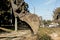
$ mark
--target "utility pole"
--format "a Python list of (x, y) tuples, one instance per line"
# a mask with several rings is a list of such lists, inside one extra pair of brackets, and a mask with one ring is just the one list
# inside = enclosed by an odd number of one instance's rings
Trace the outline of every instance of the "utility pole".
[[(15, 15), (15, 30), (17, 33), (18, 28), (17, 30), (17, 15)], [(17, 4), (17, 0), (16, 0), (16, 4)]]
[(35, 6), (34, 8), (34, 15), (35, 13)]
[(15, 31), (17, 31), (17, 17), (15, 17)]

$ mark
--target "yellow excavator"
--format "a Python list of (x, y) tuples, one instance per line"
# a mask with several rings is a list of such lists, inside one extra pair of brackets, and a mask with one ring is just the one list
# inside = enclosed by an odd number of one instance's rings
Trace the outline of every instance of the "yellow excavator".
[[(40, 24), (40, 20), (38, 16), (36, 14), (32, 14), (29, 12), (25, 10), (27, 9), (24, 9), (24, 7), (27, 8), (24, 6), (23, 6), (25, 2), (23, 1), (25, 0), (21, 0), (19, 4), (18, 2), (20, 1), (16, 0), (9, 0), (11, 4), (12, 9), (11, 9), (15, 19), (14, 18), (15, 22), (15, 25), (14, 23), (16, 31), (17, 29), (17, 28), (25, 26), (26, 28), (28, 26), (33, 34), (37, 34)], [(0, 29), (4, 29), (2, 28), (0, 28)], [(19, 11), (19, 9), (20, 9), (20, 10)], [(22, 23), (23, 23), (23, 24), (22, 25)], [(22, 7), (23, 7), (23, 8), (22, 8)]]

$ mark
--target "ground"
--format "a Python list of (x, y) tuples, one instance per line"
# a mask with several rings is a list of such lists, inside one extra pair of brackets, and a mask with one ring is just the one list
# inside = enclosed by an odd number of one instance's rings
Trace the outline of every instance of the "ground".
[(45, 34), (49, 35), (53, 40), (60, 40), (60, 28), (59, 27), (55, 28), (48, 28), (44, 27), (46, 28), (40, 28), (39, 31), (39, 35), (41, 36)]
[[(30, 31), (31, 30), (20, 30), (16, 32), (14, 31), (10, 33), (4, 33), (0, 34), (0, 40), (38, 40), (37, 35), (32, 35)], [(38, 31), (39, 37), (41, 37), (46, 34), (52, 38), (54, 40), (60, 40), (60, 28), (59, 27), (55, 28), (51, 28), (43, 27), (45, 28), (40, 27)]]
[(18, 30), (20, 31), (15, 32), (17, 31), (14, 31), (10, 33), (1, 33), (0, 36), (0, 40), (37, 40), (37, 36), (36, 35), (32, 35), (30, 31), (31, 30)]

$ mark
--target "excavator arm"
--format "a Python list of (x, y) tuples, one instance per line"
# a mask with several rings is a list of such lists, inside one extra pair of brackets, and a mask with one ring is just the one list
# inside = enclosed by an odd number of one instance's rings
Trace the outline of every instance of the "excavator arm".
[[(20, 6), (21, 8), (21, 6), (23, 2), (20, 2), (22, 3), (18, 6), (15, 4), (14, 4), (13, 0), (11, 0), (11, 3), (14, 15), (19, 17), (20, 20), (24, 21), (28, 24), (30, 25), (31, 29), (32, 29), (34, 34), (36, 34), (38, 31), (40, 23), (39, 24), (40, 21), (38, 16), (34, 14), (32, 14), (28, 12), (27, 13), (26, 11), (26, 16), (25, 14), (24, 12), (23, 14), (22, 12), (18, 14), (16, 11)], [(25, 15), (25, 16), (21, 17), (23, 15)]]

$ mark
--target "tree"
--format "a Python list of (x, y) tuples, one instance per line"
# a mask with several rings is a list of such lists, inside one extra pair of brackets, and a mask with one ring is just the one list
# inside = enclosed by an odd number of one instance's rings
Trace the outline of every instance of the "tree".
[(43, 24), (46, 25), (47, 24), (46, 20), (43, 20)]
[(0, 10), (4, 11), (8, 11), (10, 9), (10, 5), (8, 4), (10, 4), (8, 0), (0, 0)]
[[(9, 21), (11, 17), (10, 18), (11, 13), (10, 15), (10, 10), (11, 6), (10, 8), (10, 2), (7, 0), (0, 0), (0, 15), (1, 13), (0, 18), (1, 16), (0, 23), (2, 24), (9, 24), (11, 22)], [(7, 23), (7, 22), (8, 22), (9, 23)]]
[(44, 25), (48, 26), (51, 22), (51, 20), (43, 20)]
[(60, 23), (60, 7), (59, 7), (55, 9), (53, 13), (54, 13), (53, 18), (54, 18), (54, 22)]
[[(14, 15), (12, 14), (13, 12), (12, 12), (12, 5), (11, 5), (11, 2), (10, 2), (11, 0), (0, 0), (0, 17), (1, 19), (0, 19), (0, 24), (11, 24), (11, 20), (14, 19)], [(23, 9), (22, 9), (24, 5), (24, 11), (27, 11), (28, 12), (28, 4), (24, 0), (13, 0), (14, 1), (14, 4), (18, 6), (21, 1), (24, 1), (22, 5), (18, 7), (18, 9), (16, 10), (17, 12), (21, 12)], [(14, 20), (13, 21), (14, 22)], [(26, 9), (26, 10), (25, 9)], [(12, 13), (11, 12), (12, 12)]]

